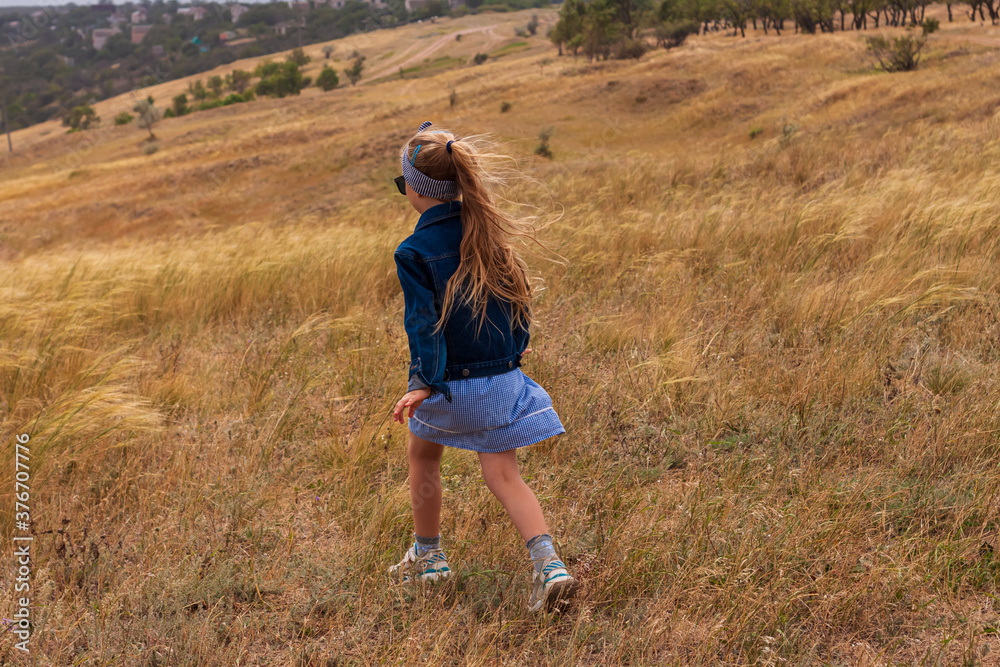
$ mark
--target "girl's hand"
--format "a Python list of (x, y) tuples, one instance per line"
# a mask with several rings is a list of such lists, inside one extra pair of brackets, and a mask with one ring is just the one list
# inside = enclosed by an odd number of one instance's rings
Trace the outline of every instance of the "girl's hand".
[(426, 388), (407, 392), (397, 403), (393, 412), (393, 420), (403, 424), (403, 412), (408, 406), (408, 417), (413, 417), (415, 409), (425, 400), (430, 396), (431, 390)]
[(528, 347), (527, 347), (522, 354), (522, 357), (526, 356), (530, 353), (532, 352), (532, 348)]

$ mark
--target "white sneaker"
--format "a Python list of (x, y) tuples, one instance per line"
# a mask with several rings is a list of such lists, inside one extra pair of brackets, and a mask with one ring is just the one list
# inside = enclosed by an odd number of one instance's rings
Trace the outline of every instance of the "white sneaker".
[(402, 584), (415, 580), (424, 581), (434, 581), (452, 576), (444, 551), (440, 549), (432, 549), (422, 556), (417, 556), (415, 544), (409, 548), (401, 562), (390, 567), (389, 572), (393, 583)]
[(529, 611), (536, 612), (542, 610), (543, 606), (547, 612), (552, 611), (557, 608), (565, 608), (578, 591), (579, 585), (576, 579), (569, 574), (563, 562), (556, 557), (551, 557), (544, 560), (540, 572), (536, 572), (533, 576), (533, 588), (529, 602)]

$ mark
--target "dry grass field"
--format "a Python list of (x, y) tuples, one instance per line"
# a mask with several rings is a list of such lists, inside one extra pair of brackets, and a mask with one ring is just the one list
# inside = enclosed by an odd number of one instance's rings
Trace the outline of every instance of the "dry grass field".
[[(357, 86), (213, 109), (158, 123), (158, 152), (145, 154), (142, 130), (109, 123), (122, 99), (98, 104), (102, 127), (69, 135), (54, 122), (18, 132), (0, 167), (0, 406), (2, 535), (12, 544), (14, 435), (29, 433), (33, 534), (31, 654), (21, 654), (9, 632), (0, 638), (0, 663), (41, 665), (312, 666), (396, 664), (495, 665), (1000, 665), (1000, 543), (1000, 302), (1000, 31), (959, 19), (932, 36), (918, 72), (875, 73), (861, 34), (708, 36), (628, 62), (559, 58), (543, 38), (513, 38), (531, 12), (471, 16), (362, 35), (335, 44), (339, 58), (359, 47), (372, 74)], [(546, 512), (559, 549), (585, 587), (574, 610), (558, 618), (526, 613), (530, 566), (523, 544), (480, 478), (473, 454), (445, 452), (443, 539), (457, 577), (431, 590), (389, 590), (386, 573), (411, 540), (404, 427), (389, 421), (390, 408), (405, 389), (408, 355), (392, 252), (418, 216), (393, 189), (400, 145), (424, 119), (464, 134), (492, 131), (532, 179), (512, 193), (551, 215), (538, 237), (567, 261), (525, 254), (542, 283), (526, 372), (550, 392), (568, 433), (524, 450), (519, 459)], [(553, 126), (552, 161), (533, 155), (541, 127)], [(187, 82), (165, 82), (152, 90), (162, 108)], [(477, 67), (457, 63), (480, 50), (500, 55)], [(14, 560), (5, 558), (0, 587), (13, 591)], [(4, 595), (0, 615), (11, 619), (13, 595)]]

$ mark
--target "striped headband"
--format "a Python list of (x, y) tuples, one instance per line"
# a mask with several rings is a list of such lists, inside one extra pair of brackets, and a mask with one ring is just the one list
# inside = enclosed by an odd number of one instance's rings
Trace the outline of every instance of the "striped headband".
[[(457, 199), (459, 193), (458, 184), (456, 180), (437, 180), (429, 177), (417, 169), (414, 165), (415, 159), (422, 145), (417, 145), (409, 159), (407, 155), (409, 143), (403, 149), (401, 156), (402, 171), (404, 179), (411, 189), (421, 195), (436, 199), (447, 200)], [(418, 127), (418, 132), (421, 132), (433, 124), (429, 121), (425, 121)]]

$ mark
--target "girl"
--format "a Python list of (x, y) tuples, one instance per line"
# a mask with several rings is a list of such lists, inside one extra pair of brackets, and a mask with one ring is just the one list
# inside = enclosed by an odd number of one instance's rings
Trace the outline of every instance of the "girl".
[(538, 500), (521, 478), (514, 450), (565, 432), (546, 391), (520, 371), (521, 357), (528, 352), (531, 292), (524, 265), (508, 242), (508, 234), (524, 234), (519, 223), (499, 209), (489, 188), (492, 177), (484, 170), (484, 160), (496, 157), (481, 150), (482, 140), (472, 137), (459, 139), (446, 130), (428, 130), (428, 120), (401, 150), (402, 175), (394, 181), (420, 215), (414, 231), (393, 253), (405, 301), (404, 323), (411, 355), (407, 392), (395, 406), (393, 417), (402, 424), (405, 410), (409, 409), (409, 478), (416, 541), (400, 563), (389, 569), (397, 582), (438, 580), (452, 574), (440, 544), (440, 463), (444, 445), (477, 452), (487, 486), (501, 502), (523, 539), (535, 567), (529, 610), (549, 610), (568, 602), (579, 587), (555, 552)]

